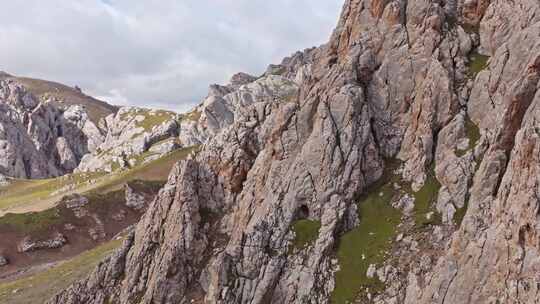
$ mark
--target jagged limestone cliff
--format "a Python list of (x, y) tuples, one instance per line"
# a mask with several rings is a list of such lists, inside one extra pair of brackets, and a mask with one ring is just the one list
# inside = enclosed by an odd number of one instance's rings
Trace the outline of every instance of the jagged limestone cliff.
[(56, 101), (53, 97), (43, 97), (39, 98), (25, 87), (15, 80), (8, 78), (0, 81), (0, 175), (18, 178), (42, 178), (63, 175), (73, 171), (78, 165), (83, 155), (93, 151), (102, 140), (103, 135), (100, 130), (90, 118), (87, 111), (80, 105), (68, 105), (60, 107), (55, 105)]
[[(242, 94), (245, 86), (222, 88), (214, 86), (200, 120), (240, 103), (226, 116), (229, 122), (209, 134), (207, 141), (195, 158), (179, 163), (133, 233), (118, 252), (99, 265), (89, 277), (57, 295), (48, 303), (344, 303), (356, 301), (364, 303), (537, 303), (539, 258), (538, 230), (540, 137), (538, 132), (540, 63), (540, 4), (533, 0), (504, 1), (346, 0), (338, 26), (327, 45), (300, 53), (271, 68), (258, 82), (273, 84), (275, 76), (286, 80), (288, 89), (261, 90), (262, 94)], [(208, 127), (221, 121), (206, 120)]]

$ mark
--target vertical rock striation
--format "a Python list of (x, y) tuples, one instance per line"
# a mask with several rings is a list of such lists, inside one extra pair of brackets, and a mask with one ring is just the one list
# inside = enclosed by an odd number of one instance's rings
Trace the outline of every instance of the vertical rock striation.
[(63, 108), (52, 105), (52, 101), (39, 99), (29, 92), (22, 86), (11, 80), (0, 80), (0, 175), (19, 178), (42, 178), (63, 175), (73, 171), (77, 166), (84, 155), (96, 148), (97, 144), (104, 139), (100, 129), (90, 120), (84, 108), (74, 105)]
[[(105, 261), (87, 278), (59, 294), (48, 303), (121, 303), (329, 303), (335, 284), (335, 250), (342, 234), (357, 226), (357, 199), (384, 174), (385, 159), (397, 157), (405, 163), (399, 172), (414, 193), (436, 180), (442, 184), (434, 207), (442, 214), (441, 224), (434, 221), (424, 229), (408, 228), (407, 216), (403, 217), (404, 234), (393, 248), (396, 259), (380, 268), (370, 267), (370, 277), (378, 276), (386, 284), (371, 300), (377, 303), (533, 303), (537, 301), (539, 260), (538, 219), (540, 137), (538, 129), (539, 117), (540, 43), (539, 4), (534, 0), (506, 1), (346, 0), (338, 25), (327, 45), (297, 53), (279, 65), (271, 65), (263, 76), (256, 79), (239, 73), (229, 86), (213, 86), (201, 109), (198, 123), (183, 140), (206, 142), (198, 154), (176, 166), (168, 181), (122, 249)], [(293, 245), (300, 232), (291, 229), (299, 219), (316, 223), (319, 231), (301, 248)], [(476, 52), (491, 56), (486, 70), (473, 72)], [(464, 213), (463, 222), (457, 223), (458, 212)]]

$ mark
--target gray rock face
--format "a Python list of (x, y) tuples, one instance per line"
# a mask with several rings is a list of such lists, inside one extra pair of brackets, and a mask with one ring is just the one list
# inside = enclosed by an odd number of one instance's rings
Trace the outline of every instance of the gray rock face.
[(18, 246), (18, 252), (29, 252), (46, 249), (54, 249), (62, 247), (68, 242), (65, 236), (59, 233), (55, 233), (50, 239), (42, 240), (35, 240), (30, 237), (27, 237), (22, 240)]
[(5, 257), (0, 255), (0, 267), (2, 267), (8, 265), (9, 263), (8, 259)]
[(291, 100), (295, 99), (298, 93), (298, 85), (289, 79), (279, 76), (269, 75), (237, 87), (237, 89), (229, 88), (225, 91), (215, 92), (215, 90), (211, 90), (209, 96), (205, 99), (200, 107), (195, 110), (200, 116), (197, 120), (183, 119), (181, 123), (180, 140), (183, 144), (188, 145), (199, 144), (204, 143), (225, 128), (231, 125), (242, 117), (250, 114), (250, 105), (262, 101), (268, 101)]
[(127, 206), (136, 210), (140, 210), (146, 207), (148, 199), (149, 198), (142, 193), (138, 193), (128, 184), (130, 183), (126, 183), (124, 187), (125, 188), (126, 204)]
[[(192, 293), (188, 288), (195, 279), (196, 267), (203, 258), (207, 244), (207, 238), (202, 229), (200, 210), (200, 204), (198, 200), (198, 175), (197, 164), (193, 161), (188, 161), (175, 167), (167, 183), (157, 199), (153, 201), (147, 212), (140, 221), (134, 233), (139, 237), (130, 236), (124, 243), (123, 248), (99, 267), (86, 281), (75, 284), (71, 290), (56, 297), (51, 301), (61, 303), (101, 303), (106, 299), (127, 303), (135, 299), (145, 302), (157, 301), (161, 303), (188, 303)], [(155, 221), (160, 221), (160, 225), (155, 225)], [(164, 248), (160, 248), (157, 244), (162, 244)], [(167, 282), (176, 282), (168, 285)]]
[(247, 84), (248, 84), (256, 80), (257, 78), (248, 74), (244, 73), (237, 73), (231, 77), (229, 88), (234, 89), (232, 90), (237, 89), (241, 86)]
[(19, 178), (42, 178), (63, 175), (74, 170), (83, 156), (92, 150), (102, 137), (100, 131), (90, 119), (83, 108), (79, 106), (58, 107), (47, 100), (39, 100), (22, 86), (10, 80), (1, 80), (0, 85), (0, 174), (7, 176)]
[[(334, 250), (341, 235), (358, 224), (356, 199), (383, 175), (384, 158), (399, 157), (404, 163), (399, 173), (414, 191), (425, 189), (431, 173), (441, 186), (428, 217), (433, 223), (419, 229), (413, 227), (415, 207), (422, 203), (411, 196), (399, 197), (395, 205), (405, 213), (388, 261), (369, 267), (368, 275), (384, 283), (385, 289), (365, 296), (374, 303), (536, 303), (540, 262), (538, 208), (540, 165), (540, 92), (540, 30), (538, 1), (412, 1), (348, 0), (329, 44), (297, 54), (270, 68), (262, 78), (233, 87), (214, 86), (202, 105), (196, 109), (194, 123), (180, 126), (180, 141), (205, 143), (194, 158), (177, 164), (167, 182), (121, 250), (98, 266), (89, 277), (60, 293), (48, 303), (190, 303), (329, 303), (335, 286), (334, 275), (337, 269)], [(318, 232), (307, 246), (295, 249), (293, 225), (299, 218), (321, 223)], [(475, 50), (492, 55), (487, 68), (476, 75), (470, 70), (479, 63), (469, 54)], [(478, 141), (473, 138), (470, 123), (479, 126)], [(437, 223), (435, 209), (442, 217)], [(478, 24), (478, 33), (470, 30)]]
[(172, 140), (178, 136), (179, 128), (179, 117), (176, 113), (159, 110), (154, 110), (132, 107), (121, 107), (117, 113), (107, 116), (104, 122), (104, 139), (93, 153), (86, 154), (77, 168), (76, 172), (88, 172), (103, 171), (110, 172), (119, 169), (137, 165), (140, 161), (136, 157), (148, 151), (156, 144), (162, 146), (149, 152), (154, 155), (160, 156), (174, 150), (177, 146), (172, 145), (168, 146), (162, 144), (164, 140)]

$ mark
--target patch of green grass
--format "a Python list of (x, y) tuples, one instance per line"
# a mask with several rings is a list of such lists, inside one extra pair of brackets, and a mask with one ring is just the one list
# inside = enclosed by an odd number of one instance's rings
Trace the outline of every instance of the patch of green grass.
[(145, 131), (150, 131), (154, 127), (162, 124), (167, 121), (176, 119), (177, 114), (173, 112), (162, 110), (153, 110), (138, 108), (134, 108), (127, 112), (122, 114), (121, 117), (122, 120), (133, 119), (138, 116), (142, 116), (143, 120), (136, 123), (136, 127), (140, 127)]
[[(441, 185), (435, 176), (434, 165), (428, 174), (425, 182), (423, 187), (417, 192), (413, 194), (415, 199), (415, 203), (413, 211), (415, 222), (416, 228), (422, 228), (432, 224), (436, 224), (441, 222), (441, 216), (435, 211), (434, 207), (434, 203), (437, 199), (438, 195)], [(426, 217), (429, 212), (434, 212), (431, 218), (429, 219)]]
[(134, 165), (132, 166), (137, 166), (143, 164), (144, 161), (149, 157), (150, 157), (157, 154), (156, 153), (149, 151), (147, 151), (133, 157), (132, 158)]
[(295, 248), (300, 249), (304, 248), (312, 243), (317, 239), (321, 225), (320, 221), (316, 221), (305, 219), (295, 221), (292, 225), (292, 229), (295, 233), (295, 239), (293, 243)]
[(171, 170), (175, 163), (184, 159), (193, 152), (198, 150), (199, 146), (193, 146), (191, 147), (179, 149), (169, 153), (160, 158), (141, 165), (139, 165), (128, 170), (117, 172), (106, 176), (101, 182), (97, 183), (94, 190), (103, 193), (109, 191), (119, 190), (126, 182), (137, 180), (162, 182), (166, 181)]
[(71, 174), (57, 178), (33, 180), (15, 180), (8, 186), (0, 188), (0, 209), (5, 209), (20, 206), (40, 200), (49, 198), (59, 189), (72, 184), (75, 189), (92, 179), (96, 179), (103, 176), (105, 172), (97, 172), (95, 173), (83, 173)]
[(479, 34), (479, 30), (480, 28), (479, 24), (474, 25), (472, 24), (464, 23), (460, 25), (466, 33), (469, 34)]
[[(0, 228), (3, 227), (26, 234), (43, 231), (54, 225), (65, 223), (66, 219), (62, 217), (59, 207), (43, 210), (45, 211), (17, 214), (9, 213), (0, 218)], [(125, 194), (124, 189), (114, 190), (103, 188), (99, 188), (83, 193), (83, 196), (89, 200), (88, 207), (91, 211), (99, 213), (106, 213), (117, 204), (125, 204)], [(152, 181), (134, 180), (127, 183), (138, 193), (156, 193), (164, 186), (164, 181)]]
[(336, 285), (331, 298), (333, 304), (350, 303), (368, 289), (372, 293), (384, 289), (384, 284), (376, 278), (367, 278), (367, 270), (371, 264), (380, 264), (384, 262), (396, 233), (396, 229), (401, 220), (401, 212), (392, 207), (391, 202), (394, 195), (393, 184), (397, 177), (393, 176), (389, 178), (383, 177), (383, 182), (374, 188), (358, 205), (358, 215), (360, 219), (360, 225), (342, 236), (339, 242), (337, 253), (340, 269), (335, 275)]
[(25, 233), (31, 233), (41, 231), (54, 224), (59, 223), (61, 219), (57, 209), (53, 208), (45, 211), (40, 212), (36, 212), (21, 214), (15, 214), (9, 213), (4, 216), (0, 218), (0, 226), (7, 226), (15, 230)]
[(84, 196), (88, 199), (89, 203), (89, 209), (99, 211), (100, 209), (107, 208), (115, 204), (125, 204), (125, 193), (123, 190), (119, 190), (107, 192), (103, 192), (97, 189), (84, 194)]
[(90, 120), (94, 122), (97, 126), (101, 119), (117, 111), (117, 108), (104, 102), (93, 98), (82, 93), (71, 87), (61, 84), (44, 80), (21, 77), (12, 77), (12, 79), (26, 87), (31, 93), (43, 100), (45, 100), (51, 97), (56, 98), (62, 101), (61, 105), (81, 105), (85, 107), (89, 115)]
[(10, 282), (0, 283), (0, 303), (20, 304), (35, 303), (41, 303), (50, 298), (76, 281), (82, 279), (90, 273), (98, 263), (114, 251), (121, 246), (122, 240), (114, 240), (83, 253), (72, 259), (61, 263), (39, 273)]
[(202, 114), (203, 113), (197, 110), (194, 110), (190, 112), (182, 115), (182, 119), (190, 120), (191, 121), (195, 121), (195, 122), (199, 120)]
[(142, 127), (145, 131), (150, 131), (155, 126), (161, 125), (162, 124), (167, 121), (176, 119), (175, 118), (176, 114), (172, 112), (165, 111), (159, 110), (161, 111), (153, 111), (153, 113), (147, 113), (147, 115), (145, 115), (145, 119), (141, 122), (137, 124), (138, 127)]
[(473, 123), (471, 119), (467, 116), (465, 120), (465, 127), (466, 135), (469, 140), (469, 148), (465, 150), (457, 150), (455, 154), (459, 157), (461, 157), (467, 153), (475, 148), (477, 144), (481, 137), (480, 129)]
[(153, 193), (157, 193), (164, 185), (166, 181), (154, 181), (138, 180), (135, 180), (128, 182), (129, 186), (137, 192)]
[(482, 71), (488, 66), (488, 61), (490, 57), (485, 55), (479, 54), (477, 51), (473, 52), (469, 55), (469, 63), (468, 65), (469, 69), (469, 73), (468, 73), (471, 78), (474, 78)]
[[(8, 186), (0, 188), (0, 210), (3, 209), (8, 212), (14, 208), (23, 207), (32, 210), (32, 206), (44, 201), (51, 202), (48, 206), (54, 205), (54, 202), (59, 200), (63, 196), (72, 193), (77, 193), (84, 194), (89, 192), (98, 190), (104, 193), (120, 189), (124, 183), (135, 180), (154, 181), (166, 181), (171, 169), (175, 163), (185, 158), (193, 152), (197, 151), (199, 146), (194, 146), (186, 148), (179, 149), (169, 153), (158, 159), (133, 167), (128, 170), (112, 172), (108, 174), (104, 172), (75, 174), (57, 178), (44, 180), (15, 180)], [(73, 189), (54, 194), (58, 190), (68, 185), (73, 185)], [(95, 181), (92, 185), (86, 183), (91, 179)]]

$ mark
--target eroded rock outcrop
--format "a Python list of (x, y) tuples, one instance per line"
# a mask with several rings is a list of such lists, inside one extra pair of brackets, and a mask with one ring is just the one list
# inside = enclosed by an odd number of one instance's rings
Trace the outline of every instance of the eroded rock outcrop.
[(51, 100), (41, 100), (28, 91), (25, 87), (11, 80), (1, 80), (0, 85), (0, 174), (11, 177), (22, 178), (42, 178), (62, 175), (73, 171), (77, 166), (83, 155), (93, 150), (102, 138), (101, 132), (89, 118), (85, 110), (80, 106), (56, 107)]
[[(111, 172), (118, 169), (132, 167), (160, 157), (167, 153), (172, 151), (178, 147), (174, 145), (163, 145), (164, 142), (169, 141), (173, 142), (178, 135), (179, 125), (179, 117), (176, 113), (162, 110), (155, 110), (133, 107), (122, 107), (117, 112), (106, 117), (103, 122), (102, 126), (105, 134), (104, 139), (94, 152), (84, 156), (76, 171), (79, 172), (89, 172), (102, 171)], [(154, 144), (160, 145), (161, 149), (149, 151)]]
[(67, 243), (67, 240), (63, 234), (59, 233), (56, 233), (47, 239), (39, 240), (34, 239), (31, 237), (27, 237), (22, 240), (18, 245), (18, 251), (23, 253), (26, 252), (30, 252), (39, 250), (50, 249), (54, 249), (59, 248), (63, 246)]
[[(380, 303), (531, 303), (537, 302), (539, 261), (538, 232), (540, 141), (539, 133), (540, 27), (537, 1), (523, 0), (513, 4), (503, 1), (412, 1), (348, 0), (329, 44), (296, 54), (269, 69), (262, 78), (238, 77), (239, 86), (212, 86), (207, 100), (195, 111), (196, 125), (182, 141), (206, 142), (196, 156), (177, 165), (166, 184), (122, 249), (101, 264), (89, 277), (57, 295), (50, 303), (241, 303), (329, 303), (337, 287), (333, 277), (340, 267), (335, 250), (343, 234), (358, 226), (358, 197), (381, 177), (390, 157), (402, 159), (403, 165), (392, 173), (398, 177), (389, 184), (401, 194), (390, 199), (404, 212), (385, 258), (367, 266), (365, 274), (381, 283), (370, 290), (359, 290), (358, 299)], [(301, 246), (294, 246), (301, 231), (292, 228), (299, 220), (314, 223), (315, 233)], [(477, 52), (492, 56), (485, 66), (476, 60)], [(358, 252), (358, 259), (370, 258)]]
[[(54, 301), (60, 303), (101, 303), (108, 301), (127, 303), (135, 301), (169, 303), (189, 303), (191, 292), (189, 288), (196, 278), (198, 264), (203, 258), (208, 241), (202, 224), (201, 207), (198, 198), (198, 175), (197, 164), (191, 160), (175, 167), (168, 181), (137, 226), (133, 235), (129, 236), (125, 242), (123, 248), (110, 258), (102, 263), (85, 282), (78, 283), (68, 292), (57, 296)], [(154, 225), (157, 220), (160, 225)]]
[(0, 256), (0, 267), (1, 267), (5, 266), (9, 264), (9, 262), (7, 258), (3, 256)]

